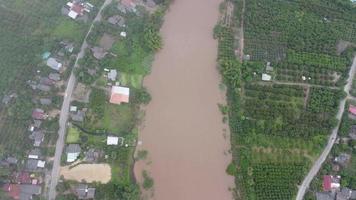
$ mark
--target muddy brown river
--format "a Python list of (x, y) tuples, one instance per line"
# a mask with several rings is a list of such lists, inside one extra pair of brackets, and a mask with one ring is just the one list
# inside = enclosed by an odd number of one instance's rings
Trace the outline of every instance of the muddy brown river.
[(224, 93), (219, 89), (220, 77), (216, 68), (217, 42), (212, 38), (213, 28), (218, 19), (218, 11), (220, 0), (175, 0), (166, 15), (161, 32), (164, 42), (163, 48), (155, 57), (151, 74), (145, 78), (144, 84), (152, 95), (152, 100), (145, 110), (145, 119), (139, 134), (139, 139), (142, 143), (138, 150), (143, 149), (148, 151), (148, 159), (135, 163), (135, 172), (137, 180), (142, 183), (142, 170), (147, 170), (154, 181), (154, 196), (147, 199), (164, 200), (231, 200), (232, 196), (228, 188), (233, 186), (233, 177), (227, 175), (225, 171), (227, 166), (231, 159), (231, 155), (226, 153), (230, 147), (229, 138), (224, 139), (224, 130), (228, 127), (222, 123), (222, 116), (216, 104), (224, 102)]

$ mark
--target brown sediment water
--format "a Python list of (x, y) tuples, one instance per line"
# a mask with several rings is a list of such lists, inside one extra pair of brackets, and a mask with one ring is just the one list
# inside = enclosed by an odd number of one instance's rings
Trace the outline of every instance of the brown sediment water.
[(170, 7), (165, 17), (165, 21), (161, 30), (164, 43), (162, 50), (156, 54), (151, 74), (145, 78), (144, 84), (152, 96), (152, 100), (145, 109), (145, 120), (139, 134), (139, 139), (142, 143), (138, 150), (143, 149), (148, 151), (148, 159), (135, 163), (135, 174), (138, 182), (142, 184), (142, 171), (146, 169), (154, 180), (154, 196), (150, 199), (163, 200), (232, 200), (232, 195), (228, 188), (233, 186), (233, 177), (227, 175), (225, 171), (228, 164), (231, 160), (231, 155), (226, 153), (230, 147), (229, 137), (224, 138), (223, 129), (228, 129), (222, 122), (222, 115), (218, 108), (218, 103), (224, 103), (224, 94), (219, 88), (220, 76), (216, 67), (217, 43), (213, 38), (213, 29), (218, 20), (220, 0), (175, 0)]

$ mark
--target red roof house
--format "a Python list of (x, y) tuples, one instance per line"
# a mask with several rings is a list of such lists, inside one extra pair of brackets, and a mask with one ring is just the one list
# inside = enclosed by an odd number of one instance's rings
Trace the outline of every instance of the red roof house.
[(81, 5), (77, 3), (74, 3), (72, 7), (71, 6), (71, 10), (75, 12), (79, 15), (83, 15), (84, 13), (84, 6)]
[(129, 101), (130, 89), (125, 87), (115, 86), (113, 86), (111, 92), (110, 103), (117, 104), (125, 103), (129, 103)]
[(21, 184), (31, 184), (32, 182), (30, 175), (28, 172), (18, 172), (20, 173), (16, 173), (14, 176), (15, 180), (16, 183)]
[(134, 0), (122, 0), (121, 3), (123, 5), (127, 7), (135, 7), (136, 6), (134, 2), (132, 1)]
[(352, 105), (350, 105), (349, 108), (349, 112), (354, 115), (356, 115), (356, 106)]
[(331, 191), (331, 190), (340, 188), (340, 178), (342, 177), (338, 176), (326, 175), (323, 178), (323, 190), (326, 191)]
[(3, 187), (3, 189), (8, 195), (9, 196), (14, 199), (16, 200), (20, 199), (20, 189), (19, 185), (15, 184), (5, 184)]
[(41, 120), (45, 119), (45, 114), (43, 110), (41, 109), (37, 109), (39, 108), (35, 109), (34, 109), (32, 113), (32, 118), (36, 120)]

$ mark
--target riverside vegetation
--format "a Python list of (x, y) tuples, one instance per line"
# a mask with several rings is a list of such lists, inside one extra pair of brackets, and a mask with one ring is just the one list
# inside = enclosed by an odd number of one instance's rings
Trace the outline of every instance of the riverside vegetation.
[[(336, 48), (341, 41), (356, 42), (355, 34), (356, 30), (355, 24), (356, 14), (355, 9), (349, 1), (294, 1), (254, 0), (248, 1), (238, 0), (224, 1), (221, 7), (222, 15), (228, 12), (227, 5), (232, 3), (234, 7), (234, 14), (232, 23), (227, 25), (221, 21), (215, 28), (214, 35), (219, 41), (218, 63), (224, 82), (227, 86), (228, 114), (230, 129), (233, 160), (226, 172), (235, 176), (236, 188), (234, 192), (235, 199), (249, 199), (253, 200), (264, 199), (284, 200), (296, 198), (297, 187), (313, 162), (318, 156), (326, 143), (326, 139), (337, 122), (335, 117), (340, 99), (345, 95), (341, 89), (345, 82), (349, 68), (351, 64), (352, 53), (355, 49), (347, 45), (342, 49)], [(235, 49), (241, 48), (237, 40), (242, 18), (244, 22), (244, 55), (239, 55), (245, 59), (241, 62), (235, 55)], [(272, 81), (268, 82), (261, 81), (261, 76), (264, 72), (272, 75)], [(268, 61), (273, 69), (265, 69)]]

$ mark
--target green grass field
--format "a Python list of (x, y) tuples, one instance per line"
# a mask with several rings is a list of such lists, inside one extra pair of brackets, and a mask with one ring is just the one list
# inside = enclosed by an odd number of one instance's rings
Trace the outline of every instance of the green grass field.
[(52, 33), (52, 36), (56, 38), (59, 38), (77, 42), (81, 42), (82, 38), (83, 34), (84, 36), (85, 28), (84, 30), (85, 25), (74, 21), (68, 18), (64, 19), (61, 19), (58, 23), (58, 24), (54, 29)]
[(120, 73), (120, 84), (126, 86), (130, 86), (139, 89), (142, 87), (143, 75), (137, 74)]
[(80, 137), (80, 133), (78, 129), (73, 127), (70, 127), (68, 131), (68, 133), (66, 139), (66, 143), (76, 143), (78, 142)]

